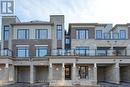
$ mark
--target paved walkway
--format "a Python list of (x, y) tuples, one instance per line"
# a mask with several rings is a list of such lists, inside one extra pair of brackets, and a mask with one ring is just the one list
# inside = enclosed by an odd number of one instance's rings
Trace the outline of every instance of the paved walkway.
[(33, 84), (25, 83), (15, 83), (17, 84), (13, 84), (4, 86), (0, 86), (1, 87), (48, 87), (48, 84), (44, 83), (37, 83)]
[(102, 85), (100, 86), (103, 87), (130, 87), (130, 83), (123, 83), (123, 82), (120, 84), (116, 84), (110, 83), (102, 82), (98, 84)]
[[(15, 83), (17, 84), (13, 84), (5, 86), (0, 86), (1, 87), (49, 87), (47, 83), (37, 83), (33, 84), (23, 83)], [(107, 83), (105, 82), (100, 82), (99, 85), (100, 83), (101, 87), (130, 87), (130, 83), (122, 83), (118, 85), (118, 84)], [(81, 86), (77, 86), (75, 87), (79, 87)], [(84, 87), (86, 87), (85, 85)], [(90, 86), (89, 85), (89, 87), (90, 87)]]

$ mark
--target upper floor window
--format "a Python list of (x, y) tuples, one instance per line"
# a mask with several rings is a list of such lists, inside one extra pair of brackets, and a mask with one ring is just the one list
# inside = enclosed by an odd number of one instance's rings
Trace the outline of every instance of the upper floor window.
[(17, 38), (20, 39), (28, 39), (29, 37), (29, 29), (18, 29), (17, 32)]
[(17, 47), (17, 56), (20, 57), (28, 57), (29, 56), (29, 52), (28, 47)]
[(46, 46), (39, 46), (37, 47), (36, 48), (36, 57), (41, 57), (46, 56), (48, 51), (47, 52), (48, 47)]
[(104, 39), (110, 39), (110, 33), (104, 33)]
[(119, 39), (119, 34), (117, 33), (113, 33), (112, 36), (113, 39)]
[(102, 39), (102, 30), (96, 30), (96, 39)]
[(88, 39), (88, 30), (86, 29), (77, 29), (76, 32), (76, 38), (79, 39)]
[(9, 25), (5, 25), (4, 27), (4, 31), (3, 38), (4, 40), (8, 40), (9, 38)]
[(62, 40), (62, 25), (57, 25), (57, 40)]
[(36, 39), (47, 39), (48, 37), (48, 29), (36, 29)]
[(126, 39), (126, 30), (120, 30), (119, 37), (120, 35), (120, 39)]
[(65, 44), (70, 44), (70, 39), (68, 38), (65, 39)]

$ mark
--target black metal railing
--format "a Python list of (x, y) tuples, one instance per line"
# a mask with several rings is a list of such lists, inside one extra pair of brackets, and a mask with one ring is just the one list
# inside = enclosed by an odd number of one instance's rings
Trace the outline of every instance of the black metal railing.
[(12, 51), (8, 49), (2, 49), (4, 50), (0, 50), (0, 55), (3, 56), (12, 56)]
[[(91, 49), (72, 49), (68, 50), (60, 49), (56, 49), (54, 50), (47, 50), (46, 54), (44, 53), (46, 55), (38, 56), (34, 55), (33, 57), (37, 57), (35, 58), (39, 57), (52, 56), (130, 56), (130, 50), (122, 49), (124, 50), (113, 50), (115, 49), (111, 50), (105, 50)], [(5, 49), (7, 50), (0, 50), (0, 56), (12, 56), (12, 52), (13, 51), (9, 50)], [(15, 54), (13, 56), (14, 56), (19, 57), (15, 55)], [(30, 57), (29, 55), (28, 57)]]

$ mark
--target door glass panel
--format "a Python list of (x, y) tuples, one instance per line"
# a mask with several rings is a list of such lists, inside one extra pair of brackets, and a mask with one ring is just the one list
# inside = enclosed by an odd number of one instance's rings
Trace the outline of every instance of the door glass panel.
[(87, 79), (88, 73), (87, 67), (85, 66), (80, 66), (79, 75), (81, 80), (82, 79)]

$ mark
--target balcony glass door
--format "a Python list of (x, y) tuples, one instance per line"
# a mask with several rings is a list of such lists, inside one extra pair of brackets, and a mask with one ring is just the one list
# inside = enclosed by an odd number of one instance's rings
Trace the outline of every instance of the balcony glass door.
[(87, 79), (88, 75), (88, 70), (87, 66), (80, 66), (79, 73), (80, 79)]

